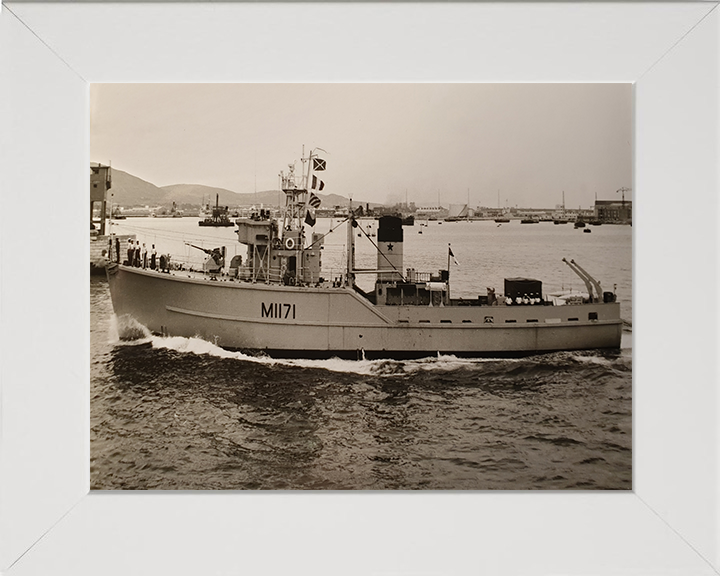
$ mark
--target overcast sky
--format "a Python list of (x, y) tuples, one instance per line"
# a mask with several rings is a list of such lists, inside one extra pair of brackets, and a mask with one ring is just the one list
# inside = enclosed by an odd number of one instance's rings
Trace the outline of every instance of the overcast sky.
[(130, 84), (92, 84), (91, 89), (91, 161), (107, 163), (159, 186), (174, 184), (203, 184), (245, 193), (278, 188), (278, 173), (301, 156), (302, 147), (326, 149), (325, 190), (364, 201), (388, 203), (408, 199), (422, 205), (466, 203), (469, 191), (470, 205), (498, 206), (498, 194), (502, 205), (526, 207), (552, 207), (560, 203), (565, 190), (566, 207), (590, 207), (596, 199), (619, 199), (618, 188), (632, 186), (632, 88), (630, 84)]

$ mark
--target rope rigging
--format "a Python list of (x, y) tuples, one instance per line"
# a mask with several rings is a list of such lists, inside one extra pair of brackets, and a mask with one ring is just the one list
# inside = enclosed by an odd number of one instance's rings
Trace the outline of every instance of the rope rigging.
[(322, 240), (336, 229), (349, 220), (354, 214), (351, 214), (343, 220), (340, 221), (337, 226), (336, 226), (332, 228), (326, 233), (321, 236), (307, 247), (307, 249), (311, 249), (314, 245)]

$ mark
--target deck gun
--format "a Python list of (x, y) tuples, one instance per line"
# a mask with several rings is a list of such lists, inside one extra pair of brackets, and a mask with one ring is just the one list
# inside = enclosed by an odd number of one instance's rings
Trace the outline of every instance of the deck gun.
[(215, 274), (221, 272), (225, 262), (225, 247), (211, 249), (207, 249), (185, 242), (185, 244), (189, 246), (205, 252), (208, 256), (203, 263), (203, 271), (208, 273)]

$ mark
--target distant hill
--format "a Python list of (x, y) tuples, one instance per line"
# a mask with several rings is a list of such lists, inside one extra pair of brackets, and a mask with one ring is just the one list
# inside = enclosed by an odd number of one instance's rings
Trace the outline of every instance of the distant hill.
[(238, 205), (240, 197), (245, 196), (226, 189), (194, 184), (175, 184), (162, 187), (161, 189), (168, 194), (170, 199), (178, 204), (182, 203), (200, 205), (204, 202), (215, 205), (216, 195), (220, 195), (218, 201), (220, 205)]
[[(219, 204), (224, 206), (277, 205), (284, 202), (282, 192), (278, 190), (267, 190), (254, 193), (237, 193), (226, 189), (196, 184), (178, 184), (159, 187), (121, 170), (112, 169), (112, 184), (113, 202), (127, 208), (135, 206), (163, 206), (170, 207), (174, 201), (178, 206), (187, 205), (200, 206), (203, 202), (215, 205), (216, 195), (219, 195)], [(321, 207), (330, 208), (337, 206), (347, 206), (349, 199), (337, 194), (328, 194), (316, 193), (321, 200)], [(354, 201), (354, 205), (363, 204), (366, 202)], [(380, 204), (371, 203), (372, 208)]]
[(112, 183), (110, 191), (113, 195), (113, 203), (118, 204), (124, 207), (139, 206), (154, 206), (166, 204), (172, 204), (172, 198), (168, 199), (168, 193), (162, 189), (150, 183), (123, 171), (113, 168), (111, 173)]
[[(206, 203), (215, 204), (216, 194), (220, 196), (218, 200), (220, 205), (239, 206), (260, 205), (258, 204), (271, 205), (285, 204), (281, 190), (267, 190), (254, 193), (237, 193), (225, 189), (196, 184), (177, 184), (161, 187), (164, 191), (169, 193), (169, 201), (174, 201), (178, 204), (185, 203), (200, 204), (204, 198)], [(348, 199), (340, 195), (316, 193), (322, 202), (321, 206), (332, 207), (337, 205), (344, 206), (348, 205)]]

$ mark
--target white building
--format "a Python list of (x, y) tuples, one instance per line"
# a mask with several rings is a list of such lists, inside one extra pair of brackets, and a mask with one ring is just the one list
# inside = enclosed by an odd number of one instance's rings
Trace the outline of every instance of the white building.
[(416, 216), (420, 217), (425, 216), (437, 216), (444, 213), (445, 209), (441, 207), (437, 206), (429, 206), (427, 207), (419, 207), (416, 212)]

